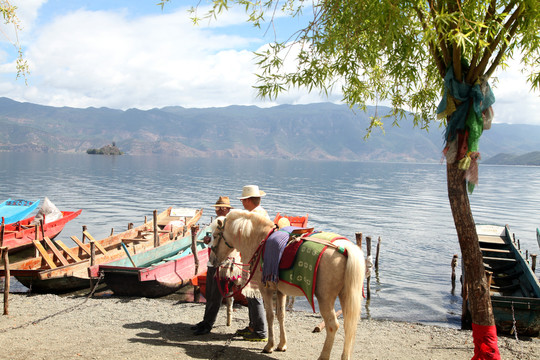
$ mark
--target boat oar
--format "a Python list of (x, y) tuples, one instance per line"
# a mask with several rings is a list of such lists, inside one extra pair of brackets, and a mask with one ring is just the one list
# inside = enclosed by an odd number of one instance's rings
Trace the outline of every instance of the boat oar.
[(136, 265), (131, 256), (129, 252), (127, 247), (126, 246), (122, 241), (121, 244), (129, 259), (133, 266), (134, 267), (136, 267)]

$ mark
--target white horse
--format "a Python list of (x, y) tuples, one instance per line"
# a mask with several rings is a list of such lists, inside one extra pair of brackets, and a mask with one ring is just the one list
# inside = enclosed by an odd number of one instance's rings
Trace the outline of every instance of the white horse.
[[(345, 340), (341, 360), (350, 359), (354, 343), (357, 327), (361, 312), (362, 289), (365, 273), (365, 266), (363, 252), (358, 246), (346, 240), (336, 240), (333, 244), (346, 249), (346, 255), (342, 254), (333, 246), (328, 246), (321, 256), (317, 273), (314, 292), (318, 302), (320, 312), (325, 322), (326, 338), (319, 359), (329, 359), (335, 336), (339, 326), (334, 308), (335, 300), (339, 296), (344, 319)], [(216, 256), (215, 267), (225, 260), (234, 249), (238, 250), (244, 260), (252, 258), (260, 244), (264, 241), (274, 226), (273, 222), (258, 214), (241, 210), (233, 210), (225, 217), (218, 217), (212, 225), (214, 242), (211, 247)], [(285, 306), (285, 295), (298, 296), (305, 296), (300, 289), (283, 281), (274, 284), (270, 283), (269, 287), (262, 286), (262, 272), (259, 265), (254, 271), (252, 279), (259, 287), (263, 297), (268, 327), (268, 342), (264, 348), (263, 352), (270, 353), (274, 350), (283, 351), (287, 350), (287, 338), (284, 326)], [(276, 313), (280, 328), (280, 342), (275, 349), (273, 324), (274, 316), (272, 296), (277, 291), (277, 306)]]

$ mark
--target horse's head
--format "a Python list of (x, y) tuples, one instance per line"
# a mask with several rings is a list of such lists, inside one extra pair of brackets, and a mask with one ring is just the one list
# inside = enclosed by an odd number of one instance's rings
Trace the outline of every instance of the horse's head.
[(220, 216), (215, 219), (210, 226), (212, 230), (212, 236), (213, 240), (211, 246), (211, 253), (210, 260), (213, 266), (217, 266), (227, 259), (232, 252), (236, 249), (225, 239), (225, 235), (226, 217)]
[(250, 212), (243, 210), (231, 210), (226, 217), (217, 217), (211, 225), (213, 237), (212, 248), (213, 255), (211, 262), (215, 267), (227, 259), (235, 249), (239, 250), (242, 256), (250, 257), (257, 247), (260, 242), (264, 239), (268, 232), (274, 225), (272, 221), (256, 213)]

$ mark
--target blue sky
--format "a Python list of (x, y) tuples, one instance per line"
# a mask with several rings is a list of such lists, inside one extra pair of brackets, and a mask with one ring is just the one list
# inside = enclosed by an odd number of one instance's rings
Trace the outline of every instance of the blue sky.
[[(215, 21), (195, 26), (191, 23), (187, 9), (197, 1), (171, 0), (162, 11), (157, 0), (95, 0), (91, 1), (69, 0), (13, 0), (24, 28), (18, 35), (30, 67), (27, 86), (20, 80), (15, 80), (14, 52), (12, 47), (0, 36), (0, 95), (16, 100), (52, 106), (130, 108), (150, 109), (176, 105), (186, 107), (216, 107), (232, 105), (253, 105), (265, 107), (281, 104), (302, 104), (326, 101), (338, 102), (341, 96), (337, 91), (328, 98), (315, 93), (297, 90), (282, 95), (275, 101), (257, 99), (252, 86), (256, 83), (253, 51), (257, 50), (275, 38), (272, 29), (255, 29), (245, 22), (245, 14), (239, 9), (227, 13)], [(540, 93), (531, 93), (523, 75), (512, 66), (508, 71), (495, 74), (500, 82), (493, 88), (497, 101), (495, 105), (495, 122), (540, 124)], [(280, 22), (277, 36), (288, 36), (298, 23)]]

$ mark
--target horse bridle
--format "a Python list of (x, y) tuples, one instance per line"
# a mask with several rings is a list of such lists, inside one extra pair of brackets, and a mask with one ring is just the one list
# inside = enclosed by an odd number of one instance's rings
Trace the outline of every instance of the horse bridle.
[(230, 248), (233, 249), (234, 247), (229, 244), (224, 237), (224, 232), (226, 219), (224, 219), (222, 224), (220, 227), (219, 222), (216, 230), (219, 231), (215, 236), (216, 241), (214, 246), (211, 247), (211, 249), (215, 254), (217, 249), (221, 240)]

